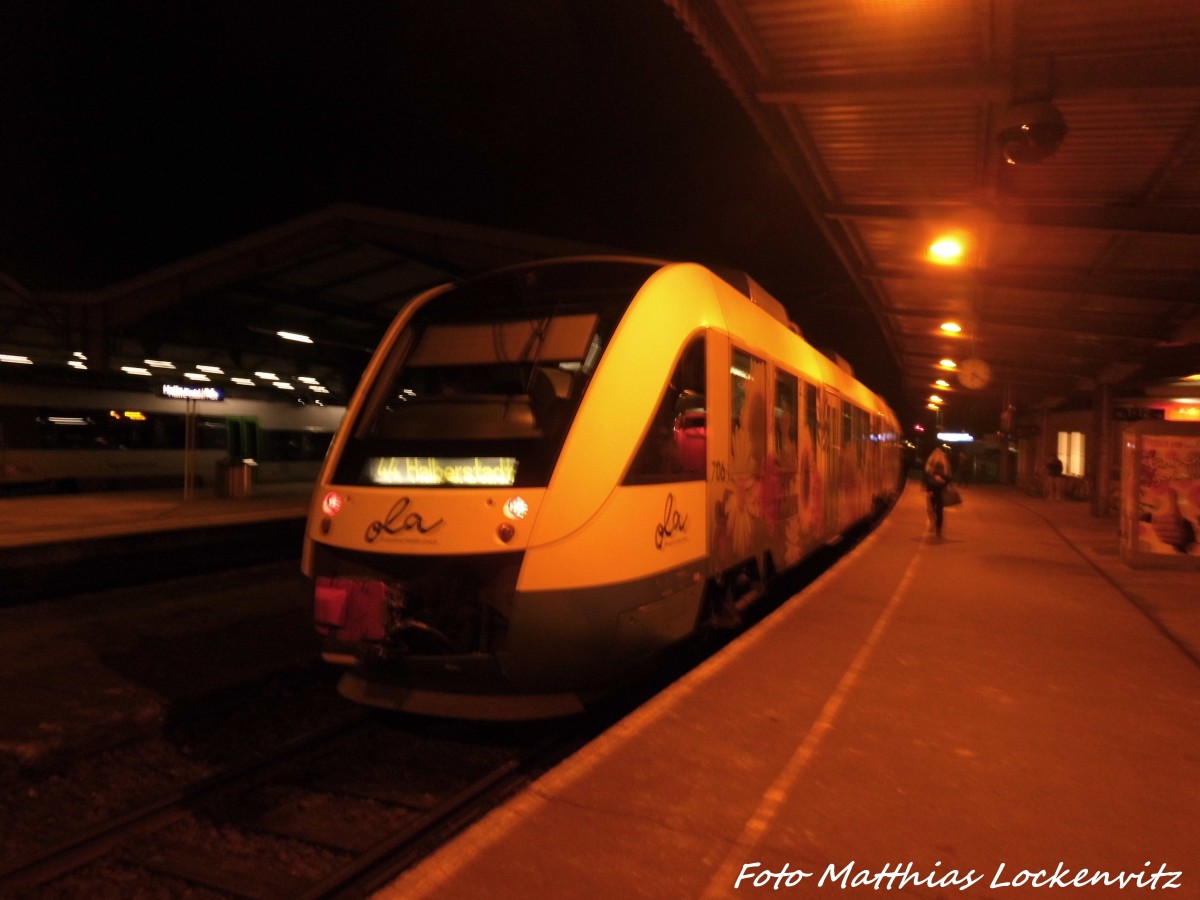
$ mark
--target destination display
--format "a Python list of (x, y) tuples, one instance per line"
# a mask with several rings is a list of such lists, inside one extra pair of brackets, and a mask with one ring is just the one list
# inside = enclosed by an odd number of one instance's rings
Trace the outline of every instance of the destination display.
[(371, 483), (379, 485), (449, 485), (472, 486), (512, 486), (515, 482), (518, 460), (510, 457), (478, 457), (456, 458), (422, 457), (375, 457), (368, 462)]

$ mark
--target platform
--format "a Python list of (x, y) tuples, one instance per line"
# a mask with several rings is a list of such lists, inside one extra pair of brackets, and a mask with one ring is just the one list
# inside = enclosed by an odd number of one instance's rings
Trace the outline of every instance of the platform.
[(257, 485), (248, 497), (219, 497), (202, 490), (187, 498), (181, 490), (104, 492), (0, 498), (0, 606), (119, 585), (135, 574), (145, 580), (207, 567), (218, 559), (231, 565), (249, 564), (293, 549), (298, 559), (312, 487), (311, 483)]
[(841, 563), (770, 617), (378, 894), (382, 898), (688, 898), (762, 896), (829, 897), (897, 892), (916, 897), (1117, 897), (1154, 889), (1175, 897), (1200, 897), (1200, 573), (1132, 570), (1119, 561), (1115, 521), (1092, 519), (1085, 504), (1035, 499), (1005, 488), (966, 487), (964, 506), (948, 510), (944, 540), (929, 534), (921, 491), (911, 486), (888, 519)]
[(305, 517), (312, 490), (312, 483), (257, 484), (250, 495), (236, 498), (216, 496), (211, 490), (198, 490), (186, 498), (182, 489), (60, 494), (0, 498), (0, 547), (23, 547), (154, 531)]

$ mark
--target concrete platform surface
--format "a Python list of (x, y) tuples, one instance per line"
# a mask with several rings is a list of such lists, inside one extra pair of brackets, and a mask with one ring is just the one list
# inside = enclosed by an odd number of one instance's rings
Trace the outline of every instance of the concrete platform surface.
[(1005, 488), (966, 487), (964, 506), (949, 510), (944, 540), (929, 535), (922, 493), (911, 486), (887, 521), (840, 564), (760, 624), (381, 892), (380, 898), (662, 898), (874, 896), (894, 892), (913, 897), (1123, 897), (1139, 894), (1200, 898), (1200, 573), (1131, 570), (1118, 560), (1116, 521), (1092, 519), (1083, 504), (1037, 500)]
[(0, 548), (65, 543), (105, 537), (226, 524), (305, 517), (312, 489), (312, 484), (257, 484), (249, 496), (235, 498), (215, 496), (211, 491), (197, 490), (191, 498), (185, 498), (182, 488), (174, 490), (104, 492), (0, 498)]

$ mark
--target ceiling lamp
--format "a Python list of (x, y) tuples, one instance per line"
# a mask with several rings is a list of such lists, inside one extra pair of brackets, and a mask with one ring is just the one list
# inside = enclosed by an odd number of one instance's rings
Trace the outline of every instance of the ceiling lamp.
[(963, 330), (961, 325), (958, 322), (948, 321), (941, 324), (940, 329), (943, 332), (949, 334), (960, 334)]
[(930, 246), (926, 254), (928, 260), (934, 263), (942, 265), (957, 265), (962, 262), (966, 252), (966, 241), (961, 235), (949, 234), (937, 237)]

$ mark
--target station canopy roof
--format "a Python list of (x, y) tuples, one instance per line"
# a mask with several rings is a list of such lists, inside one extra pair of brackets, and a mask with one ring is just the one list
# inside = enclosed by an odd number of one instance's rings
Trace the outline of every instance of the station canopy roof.
[[(940, 377), (951, 385), (942, 395), (946, 423), (996, 430), (1002, 409), (1012, 406), (1019, 417), (1091, 398), (1107, 382), (1115, 393), (1182, 389), (1180, 377), (1200, 373), (1200, 5), (1192, 0), (856, 0), (665, 0), (748, 112), (871, 307), (899, 362), (907, 398), (922, 409)], [(991, 373), (986, 386), (967, 388), (939, 362), (983, 359)], [(958, 239), (962, 255), (934, 263), (929, 248), (946, 236)], [(1055, 124), (1066, 126), (1060, 146), (1039, 161), (1052, 139)], [(941, 329), (946, 321), (961, 327), (954, 335)]]
[(347, 402), (372, 351), (402, 304), (427, 287), (508, 265), (546, 257), (615, 252), (596, 246), (344, 204), (340, 204), (97, 291), (38, 293), (0, 275), (0, 313), (3, 323), (0, 384), (27, 381), (73, 388), (156, 389), (163, 382), (188, 384), (188, 376), (204, 376), (231, 395), (340, 404)]
[[(916, 411), (935, 393), (944, 398), (943, 424), (954, 429), (996, 430), (1007, 407), (1026, 420), (1042, 410), (1087, 405), (1102, 384), (1119, 394), (1188, 392), (1185, 376), (1200, 374), (1200, 4), (1192, 0), (834, 0), (664, 0), (735, 95), (798, 192), (798, 212), (813, 216), (875, 316), (901, 371), (903, 398)], [(381, 331), (404, 300), (430, 284), (511, 263), (602, 248), (340, 204), (101, 290), (75, 293), (33, 292), (0, 274), (0, 350), (34, 359), (36, 366), (0, 365), (0, 384), (46, 374), (70, 385), (155, 358), (192, 371), (201, 364), (256, 381), (253, 391), (277, 390), (253, 373), (267, 371), (299, 389), (299, 375), (316, 381), (344, 403)], [(990, 375), (982, 386), (969, 387), (940, 361), (982, 360)], [(959, 241), (961, 255), (932, 262), (929, 248), (947, 236)], [(74, 352), (88, 357), (86, 374), (67, 368)], [(284, 341), (278, 331), (310, 335), (312, 345)], [(1064, 130), (1060, 144), (1048, 137), (1059, 115)]]

